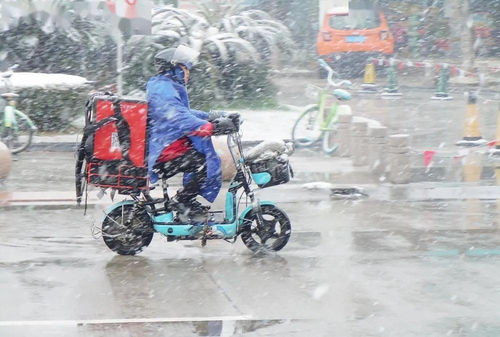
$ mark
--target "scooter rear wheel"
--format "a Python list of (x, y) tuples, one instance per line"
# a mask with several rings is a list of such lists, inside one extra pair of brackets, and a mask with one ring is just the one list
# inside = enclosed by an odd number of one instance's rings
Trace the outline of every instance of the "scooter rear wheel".
[(133, 204), (124, 204), (108, 213), (102, 224), (102, 234), (105, 244), (113, 251), (121, 255), (134, 255), (140, 253), (143, 249), (149, 245), (153, 237), (154, 233), (152, 221), (145, 209), (139, 208)]
[(261, 224), (256, 211), (252, 210), (244, 217), (243, 222), (241, 236), (242, 240), (247, 247), (254, 252), (278, 251), (285, 247), (291, 235), (291, 224), (289, 219), (285, 212), (273, 205), (261, 205), (261, 211), (263, 223)]

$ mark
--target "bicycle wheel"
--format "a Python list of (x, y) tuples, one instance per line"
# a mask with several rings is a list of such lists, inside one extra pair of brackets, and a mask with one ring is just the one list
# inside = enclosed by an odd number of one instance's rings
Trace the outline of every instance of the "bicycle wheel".
[(323, 137), (322, 148), (325, 154), (332, 155), (336, 152), (339, 146), (338, 142), (337, 141), (337, 126), (335, 122), (332, 122), (326, 131), (324, 132)]
[(31, 128), (30, 124), (27, 119), (23, 116), (17, 116), (16, 118), (17, 130), (13, 130), (12, 134), (12, 138), (10, 141), (10, 146), (9, 146), (11, 153), (15, 154), (23, 151), (27, 149), (31, 144), (33, 136), (35, 131)]
[(302, 113), (295, 123), (292, 130), (292, 140), (297, 147), (305, 147), (310, 146), (317, 142), (321, 138), (322, 132), (320, 128), (321, 121), (322, 119), (320, 115), (319, 107), (318, 105), (314, 105)]

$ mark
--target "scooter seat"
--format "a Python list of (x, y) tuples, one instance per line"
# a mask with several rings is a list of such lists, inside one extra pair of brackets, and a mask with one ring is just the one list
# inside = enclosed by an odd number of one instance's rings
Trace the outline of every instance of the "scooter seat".
[(279, 156), (283, 154), (287, 154), (291, 152), (291, 146), (283, 141), (264, 141), (259, 144), (248, 150), (245, 154), (245, 158), (248, 163), (254, 162)]

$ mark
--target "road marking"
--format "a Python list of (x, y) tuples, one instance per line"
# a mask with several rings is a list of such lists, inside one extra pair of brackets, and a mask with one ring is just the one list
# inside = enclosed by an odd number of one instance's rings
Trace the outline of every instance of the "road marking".
[(119, 324), (146, 323), (162, 323), (185, 322), (221, 321), (233, 321), (252, 320), (251, 316), (244, 315), (240, 316), (230, 316), (208, 317), (177, 317), (155, 318), (143, 318), (121, 319), (107, 319), (85, 320), (37, 320), (15, 321), (0, 321), (0, 327), (23, 326), (71, 326), (94, 325)]

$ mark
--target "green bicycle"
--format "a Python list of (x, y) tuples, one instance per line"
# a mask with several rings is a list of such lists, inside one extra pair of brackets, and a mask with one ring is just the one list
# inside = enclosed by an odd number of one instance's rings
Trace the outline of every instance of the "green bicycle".
[[(17, 101), (19, 95), (11, 92), (2, 93), (1, 97), (5, 100), (5, 106), (0, 112), (0, 141), (4, 143), (9, 149), (14, 154), (18, 153), (27, 149), (31, 144), (34, 134), (38, 129), (28, 116), (22, 112), (16, 109)], [(6, 72), (0, 73), (0, 77), (3, 81), (8, 92), (11, 89), (11, 83), (10, 79), (13, 74), (13, 70), (18, 66), (14, 65)]]
[[(320, 59), (319, 64), (328, 71), (328, 85), (324, 88), (313, 87), (317, 92), (318, 103), (307, 107), (300, 115), (293, 127), (292, 132), (292, 140), (297, 147), (308, 147), (317, 143), (322, 139), (322, 149), (327, 154), (334, 154), (338, 147), (335, 137), (338, 112), (351, 112), (350, 106), (343, 104), (339, 104), (339, 101), (347, 101), (351, 99), (351, 95), (348, 91), (341, 89), (335, 89), (332, 91), (332, 87), (342, 87), (340, 86), (350, 87), (352, 83), (346, 80), (342, 80), (337, 83), (333, 79), (335, 72), (326, 62)], [(335, 99), (330, 105), (331, 98)]]

